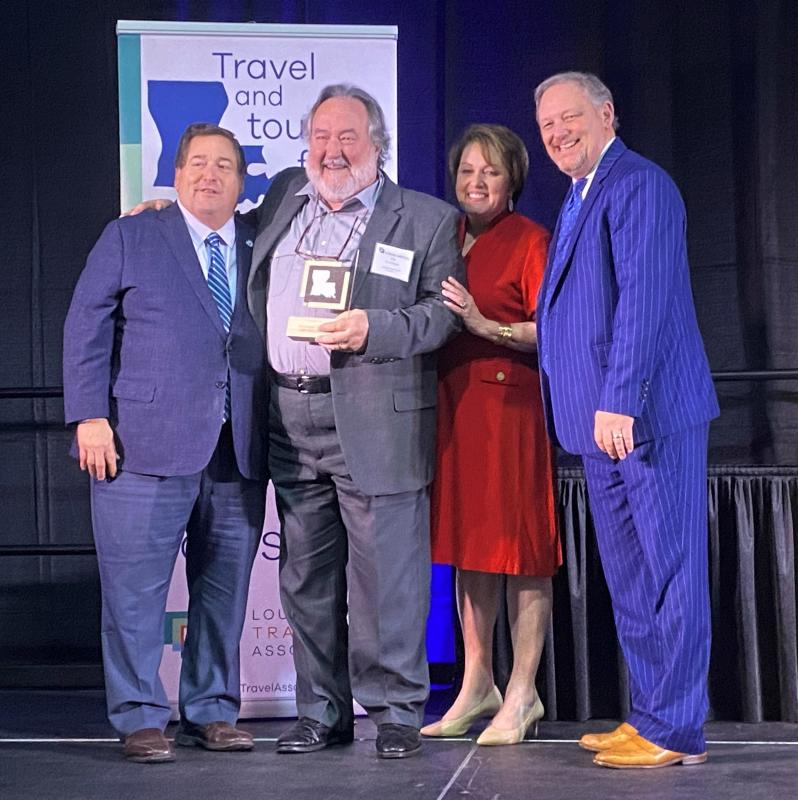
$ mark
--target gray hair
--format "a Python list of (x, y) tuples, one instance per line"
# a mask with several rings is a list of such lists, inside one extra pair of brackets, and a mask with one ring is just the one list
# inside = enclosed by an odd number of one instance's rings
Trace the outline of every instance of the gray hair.
[[(594, 107), (599, 108), (608, 101), (614, 109), (615, 107), (611, 91), (597, 76), (591, 73), (571, 71), (556, 74), (546, 79), (537, 86), (534, 93), (534, 98), (536, 109), (536, 115), (542, 95), (553, 86), (565, 83), (575, 83), (584, 90)], [(617, 131), (619, 126), (619, 118), (614, 114), (613, 123), (613, 129)]]
[(309, 138), (313, 117), (320, 105), (331, 98), (342, 97), (352, 98), (361, 102), (367, 111), (369, 136), (372, 142), (378, 149), (378, 165), (381, 169), (389, 158), (390, 138), (382, 109), (374, 97), (364, 90), (351, 84), (333, 84), (323, 88), (314, 104), (302, 121), (302, 132), (305, 139)]

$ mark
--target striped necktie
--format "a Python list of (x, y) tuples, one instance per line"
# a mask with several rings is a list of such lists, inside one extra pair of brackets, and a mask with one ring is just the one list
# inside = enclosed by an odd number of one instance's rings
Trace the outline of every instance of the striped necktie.
[[(232, 301), (225, 266), (225, 260), (221, 250), (222, 240), (218, 233), (213, 232), (206, 237), (205, 242), (208, 249), (208, 285), (217, 306), (222, 323), (226, 332), (229, 332), (233, 313)], [(231, 415), (231, 403), (229, 369), (226, 384), (225, 405), (223, 422), (229, 420)]]
[(222, 240), (218, 233), (213, 232), (206, 237), (205, 242), (208, 248), (208, 265), (208, 284), (217, 306), (225, 331), (229, 332), (233, 309), (225, 265), (225, 260), (221, 250)]

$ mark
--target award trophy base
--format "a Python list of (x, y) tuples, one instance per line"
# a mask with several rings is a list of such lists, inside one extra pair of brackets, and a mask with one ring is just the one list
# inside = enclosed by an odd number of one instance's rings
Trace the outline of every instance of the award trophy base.
[(331, 320), (323, 317), (309, 317), (289, 316), (287, 323), (287, 328), (286, 332), (288, 337), (294, 340), (303, 341), (314, 341), (320, 333), (319, 329), (322, 324)]

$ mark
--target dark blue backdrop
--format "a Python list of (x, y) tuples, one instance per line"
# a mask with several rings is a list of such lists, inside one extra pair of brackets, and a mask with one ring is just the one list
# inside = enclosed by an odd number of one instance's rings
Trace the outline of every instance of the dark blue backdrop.
[[(626, 143), (665, 166), (682, 190), (688, 208), (690, 257), (699, 318), (713, 370), (798, 367), (798, 193), (798, 20), (794, 0), (737, 3), (730, 0), (498, 0), (257, 1), (41, 0), (35, 3), (5, 3), (0, 14), (4, 32), (0, 58), (0, 98), (4, 112), (2, 169), (4, 234), (0, 324), (0, 386), (58, 386), (61, 382), (61, 329), (71, 293), (87, 253), (106, 222), (118, 212), (119, 174), (115, 22), (130, 19), (398, 25), (399, 177), (403, 185), (451, 199), (444, 165), (447, 146), (470, 122), (501, 122), (516, 130), (529, 145), (532, 169), (519, 209), (551, 228), (567, 182), (546, 159), (535, 129), (532, 106), (533, 86), (552, 72), (576, 68), (598, 72), (613, 89)], [(0, 403), (0, 541), (5, 544), (91, 542), (85, 481), (67, 458), (60, 401), (16, 400)], [(46, 559), (0, 559), (0, 622), (0, 662), (47, 653), (97, 659), (97, 569), (91, 558)], [(712, 428), (711, 462), (794, 464), (798, 450), (798, 396), (785, 384), (720, 384), (722, 417)]]

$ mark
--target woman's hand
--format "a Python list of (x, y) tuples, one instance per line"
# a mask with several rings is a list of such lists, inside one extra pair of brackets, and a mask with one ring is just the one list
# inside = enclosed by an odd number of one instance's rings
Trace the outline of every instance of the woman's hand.
[(473, 334), (487, 338), (491, 335), (487, 324), (488, 320), (482, 315), (474, 301), (473, 297), (462, 283), (450, 276), (442, 282), (442, 293), (444, 297), (444, 304), (456, 314), (462, 318), (465, 328)]
[[(462, 318), (466, 329), (472, 334), (509, 348), (523, 352), (534, 352), (537, 348), (536, 325), (533, 321), (513, 323), (510, 327), (507, 323), (500, 323), (484, 317), (474, 301), (473, 297), (463, 285), (454, 278), (450, 276), (442, 282), (442, 292), (445, 305)], [(510, 329), (509, 336), (504, 332)]]

